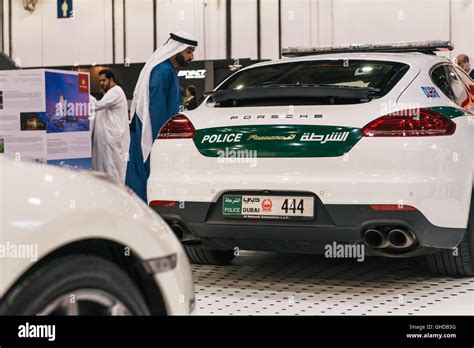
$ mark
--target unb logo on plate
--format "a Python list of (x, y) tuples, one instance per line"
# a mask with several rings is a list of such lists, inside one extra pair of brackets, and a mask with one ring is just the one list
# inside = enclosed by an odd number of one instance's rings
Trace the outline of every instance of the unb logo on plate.
[(242, 196), (225, 196), (224, 199), (223, 210), (223, 214), (226, 215), (241, 215), (242, 213)]

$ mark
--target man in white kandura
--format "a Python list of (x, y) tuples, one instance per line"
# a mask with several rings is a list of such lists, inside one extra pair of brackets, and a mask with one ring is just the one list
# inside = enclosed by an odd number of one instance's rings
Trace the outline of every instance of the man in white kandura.
[(112, 177), (120, 183), (125, 183), (125, 177), (127, 165), (130, 142), (130, 138), (128, 112), (128, 105), (125, 93), (117, 83), (114, 75), (111, 70), (105, 69), (99, 72), (101, 90), (105, 93), (102, 99), (95, 103), (95, 113), (94, 128), (92, 138), (92, 165), (94, 170), (100, 171), (105, 173)]

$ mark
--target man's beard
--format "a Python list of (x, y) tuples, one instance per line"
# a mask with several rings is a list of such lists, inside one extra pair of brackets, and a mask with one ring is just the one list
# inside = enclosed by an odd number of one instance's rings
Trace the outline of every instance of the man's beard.
[(182, 53), (178, 53), (176, 56), (176, 60), (179, 66), (181, 67), (185, 67), (189, 65), (190, 61), (186, 61)]
[(110, 83), (109, 85), (105, 85), (100, 88), (102, 93), (104, 94), (107, 93), (110, 88)]

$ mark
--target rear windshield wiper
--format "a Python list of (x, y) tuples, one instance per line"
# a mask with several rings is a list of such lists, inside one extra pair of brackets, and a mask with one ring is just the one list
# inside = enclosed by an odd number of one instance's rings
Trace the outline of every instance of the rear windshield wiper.
[(370, 99), (380, 91), (379, 89), (368, 87), (349, 86), (337, 85), (299, 84), (273, 84), (262, 86), (252, 86), (242, 89), (220, 90), (212, 92), (212, 97), (215, 102), (219, 103), (228, 101), (273, 99), (286, 98), (315, 98), (328, 97), (365, 100)]

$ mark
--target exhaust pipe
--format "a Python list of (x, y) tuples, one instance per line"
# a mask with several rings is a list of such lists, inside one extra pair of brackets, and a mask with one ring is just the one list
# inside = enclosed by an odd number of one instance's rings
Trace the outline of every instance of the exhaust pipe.
[(183, 228), (180, 224), (173, 224), (170, 226), (172, 230), (175, 234), (178, 239), (178, 240), (182, 240), (184, 237), (185, 232)]
[(198, 245), (202, 243), (202, 241), (201, 240), (190, 233), (186, 226), (180, 223), (176, 222), (170, 224), (171, 229), (179, 240), (184, 244), (189, 245)]
[(374, 228), (370, 228), (365, 231), (363, 237), (366, 244), (373, 248), (382, 249), (387, 247), (391, 244), (390, 243), (387, 237), (387, 233)]
[(397, 229), (392, 229), (388, 234), (388, 240), (390, 244), (391, 247), (399, 249), (407, 248), (411, 246), (412, 246), (416, 239), (415, 235), (411, 232), (407, 230), (403, 229), (401, 229), (395, 228)]

